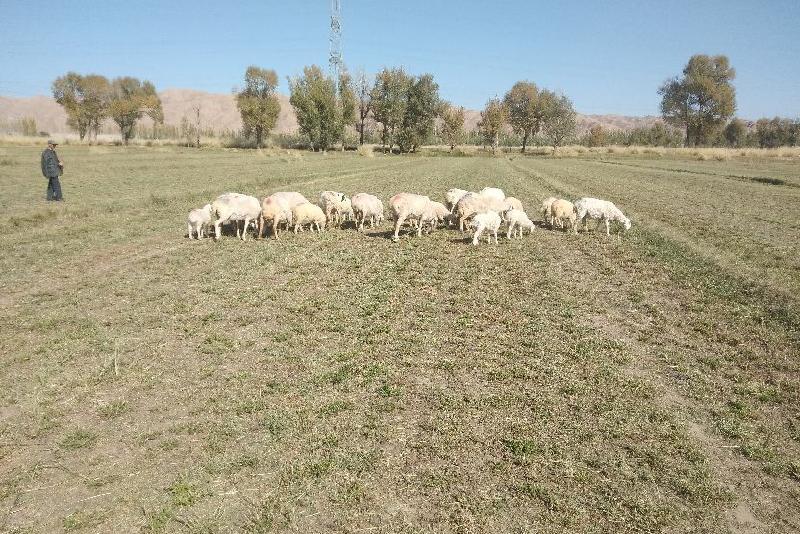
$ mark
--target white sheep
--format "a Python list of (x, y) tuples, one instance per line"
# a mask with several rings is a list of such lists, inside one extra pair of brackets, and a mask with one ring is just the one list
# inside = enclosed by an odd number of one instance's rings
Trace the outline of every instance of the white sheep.
[(471, 192), (461, 189), (456, 188), (452, 188), (447, 191), (445, 196), (447, 208), (452, 211), (455, 206), (462, 197)]
[(463, 232), (465, 228), (464, 223), (470, 219), (476, 214), (491, 211), (502, 213), (506, 207), (503, 200), (499, 200), (495, 197), (486, 197), (482, 194), (468, 193), (461, 198), (457, 203), (452, 212), (453, 220), (457, 219), (459, 223), (459, 229)]
[(576, 216), (575, 231), (577, 234), (577, 224), (583, 220), (585, 232), (588, 228), (588, 218), (597, 220), (597, 226), (601, 221), (605, 222), (606, 232), (610, 236), (610, 222), (615, 221), (621, 223), (626, 231), (630, 229), (631, 225), (631, 221), (612, 202), (595, 198), (585, 197), (576, 201), (574, 205)]
[(524, 211), (512, 208), (504, 213), (504, 218), (508, 225), (507, 236), (510, 240), (515, 234), (515, 227), (519, 237), (522, 237), (524, 229), (528, 229), (531, 233), (534, 231), (535, 227), (534, 223), (532, 222)]
[(288, 204), (290, 209), (300, 204), (310, 202), (305, 196), (298, 192), (275, 192), (270, 195), (270, 197), (284, 199)]
[(304, 225), (309, 224), (312, 232), (315, 226), (320, 234), (325, 227), (327, 219), (326, 215), (320, 207), (315, 204), (309, 202), (300, 204), (292, 208), (292, 215), (295, 235)]
[(552, 221), (560, 223), (563, 228), (567, 229), (566, 222), (570, 223), (577, 233), (576, 217), (574, 205), (570, 201), (563, 199), (557, 199), (550, 204), (550, 217)]
[(487, 243), (491, 243), (491, 236), (493, 235), (495, 240), (495, 244), (497, 244), (497, 233), (502, 222), (499, 214), (494, 211), (489, 211), (476, 214), (470, 224), (471, 227), (475, 229), (472, 241), (473, 245), (478, 245), (480, 236), (483, 231), (487, 231)]
[[(247, 232), (251, 222), (256, 220), (261, 214), (261, 205), (257, 198), (250, 196), (237, 193), (226, 193), (217, 197), (211, 204), (211, 209), (212, 219), (215, 229), (215, 239), (221, 238), (221, 225), (226, 222), (235, 222), (237, 230), (237, 237), (241, 237), (242, 241), (246, 240)], [(243, 229), (240, 236), (238, 221), (244, 221)]]
[(319, 204), (323, 209), (327, 219), (328, 223), (336, 223), (337, 225), (344, 221), (348, 213), (352, 215), (352, 209), (350, 199), (344, 193), (333, 191), (321, 191), (319, 198)]
[[(431, 201), (427, 196), (409, 193), (399, 193), (390, 198), (389, 202), (389, 206), (395, 221), (393, 240), (398, 242), (399, 238), (399, 231), (403, 223), (408, 219), (421, 219), (426, 213), (426, 211), (431, 209), (429, 205)], [(422, 226), (421, 223), (418, 228), (417, 236), (421, 235)]]
[(495, 200), (499, 202), (505, 200), (506, 196), (502, 189), (491, 187), (485, 187), (478, 193), (482, 196), (488, 200)]
[(212, 211), (211, 204), (207, 204), (201, 208), (191, 210), (188, 216), (188, 230), (189, 238), (192, 239), (195, 232), (198, 240), (204, 237), (204, 230), (210, 226), (212, 219)]
[(271, 222), (273, 238), (278, 238), (278, 227), (281, 222), (286, 223), (287, 228), (291, 226), (293, 218), (291, 208), (286, 199), (282, 196), (271, 195), (262, 199), (261, 206), (261, 212), (258, 225), (257, 237), (262, 237), (266, 221)]
[(505, 211), (509, 211), (507, 210), (512, 209), (524, 211), (523, 203), (518, 199), (514, 197), (506, 197), (503, 202), (504, 203)]
[(373, 229), (376, 224), (380, 224), (384, 217), (384, 210), (382, 201), (377, 197), (373, 195), (365, 193), (356, 193), (351, 199), (352, 208), (356, 224), (359, 229), (363, 231), (365, 222), (368, 218), (370, 221), (370, 225)]

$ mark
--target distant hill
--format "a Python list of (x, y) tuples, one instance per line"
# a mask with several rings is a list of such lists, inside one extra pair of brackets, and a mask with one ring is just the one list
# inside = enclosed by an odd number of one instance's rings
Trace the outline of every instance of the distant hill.
[[(168, 89), (160, 92), (166, 124), (179, 125), (184, 115), (192, 121), (194, 114), (193, 108), (199, 104), (201, 109), (201, 123), (204, 128), (211, 128), (218, 132), (225, 130), (239, 130), (242, 126), (233, 94), (211, 93), (186, 89)], [(61, 135), (72, 133), (66, 124), (66, 115), (62, 107), (49, 97), (37, 96), (26, 98), (16, 98), (0, 96), (0, 132), (6, 131), (21, 118), (31, 117), (35, 119), (39, 130)], [(596, 123), (608, 129), (629, 129), (642, 126), (650, 126), (661, 119), (654, 116), (639, 117), (615, 115), (586, 115), (578, 114), (578, 131), (583, 132)], [(293, 133), (297, 131), (297, 121), (287, 96), (280, 94), (281, 110), (275, 133)], [(480, 112), (475, 110), (466, 110), (465, 124), (467, 131), (474, 130), (480, 118)], [(115, 133), (119, 130), (109, 121), (103, 128), (104, 133)]]

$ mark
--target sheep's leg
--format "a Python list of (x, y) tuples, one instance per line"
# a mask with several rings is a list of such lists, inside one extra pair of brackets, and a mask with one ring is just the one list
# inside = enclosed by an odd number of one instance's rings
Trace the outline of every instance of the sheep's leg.
[(399, 234), (400, 228), (408, 215), (402, 213), (398, 214), (396, 219), (393, 238), (394, 242), (399, 240)]
[(258, 226), (256, 235), (256, 239), (261, 239), (259, 238), (263, 237), (262, 233), (264, 229), (265, 223), (263, 215), (258, 216)]
[(222, 221), (217, 221), (214, 223), (215, 233), (215, 239), (217, 239), (218, 240), (221, 236), (221, 227)]
[(273, 220), (272, 228), (273, 238), (278, 239), (279, 239), (278, 230), (279, 223), (277, 218), (276, 216)]
[(512, 237), (514, 234), (514, 223), (512, 222), (510, 223), (509, 223), (507, 231), (507, 237), (508, 239), (512, 239)]
[(295, 223), (294, 228), (294, 233), (297, 234), (298, 232), (299, 223)]
[(605, 224), (605, 225), (607, 236), (610, 236), (610, 227), (609, 220), (607, 219), (604, 220)]
[(483, 226), (479, 224), (477, 227), (473, 236), (473, 245), (479, 245), (480, 235), (483, 229)]
[(497, 229), (494, 229), (493, 232), (494, 240), (496, 245), (498, 242), (497, 233)]

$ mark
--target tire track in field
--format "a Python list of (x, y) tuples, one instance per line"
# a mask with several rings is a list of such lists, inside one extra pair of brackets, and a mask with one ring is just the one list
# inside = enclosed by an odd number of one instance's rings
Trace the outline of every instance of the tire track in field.
[(726, 174), (678, 168), (668, 168), (650, 166), (625, 162), (581, 158), (580, 160), (585, 162), (598, 164), (615, 165), (649, 170), (660, 171), (666, 174), (677, 173), (691, 174), (717, 177), (725, 179), (730, 179), (742, 182), (760, 185), (781, 186), (795, 188), (800, 188), (800, 184), (789, 182), (779, 178), (756, 176), (738, 175)]
[[(668, 373), (658, 361), (655, 354), (649, 345), (639, 340), (639, 332), (631, 324), (642, 325), (651, 322), (645, 316), (632, 321), (628, 310), (633, 306), (617, 294), (617, 298), (603, 308), (603, 315), (583, 321), (585, 325), (602, 332), (612, 339), (622, 339), (638, 359), (622, 368), (632, 378), (648, 383), (662, 393), (658, 403), (680, 415), (678, 419), (686, 426), (686, 432), (703, 450), (710, 461), (714, 472), (736, 496), (735, 503), (725, 511), (724, 517), (733, 532), (752, 533), (764, 531), (765, 526), (755, 515), (749, 503), (762, 502), (758, 483), (742, 488), (736, 483), (741, 481), (743, 472), (752, 480), (764, 480), (759, 467), (734, 451), (729, 443), (714, 433), (710, 423), (692, 416), (693, 408), (699, 408), (697, 404), (670, 384)], [(578, 279), (595, 280), (608, 276), (599, 269), (605, 263), (618, 260), (607, 256), (615, 255), (613, 243), (604, 242), (602, 246), (598, 246), (598, 241), (577, 240), (579, 255), (573, 255), (573, 265), (578, 265)], [(510, 163), (512, 170), (535, 177), (542, 184), (549, 184), (554, 192), (569, 197), (575, 197), (575, 190), (560, 181)], [(651, 299), (661, 301), (661, 309), (680, 310), (681, 299), (670, 291), (657, 290), (668, 286), (670, 274), (659, 267), (665, 279), (656, 287), (657, 295), (651, 295)], [(613, 296), (615, 292), (605, 292), (603, 301)], [(781, 493), (781, 489), (769, 486), (771, 490)], [(596, 233), (589, 237), (598, 237)]]

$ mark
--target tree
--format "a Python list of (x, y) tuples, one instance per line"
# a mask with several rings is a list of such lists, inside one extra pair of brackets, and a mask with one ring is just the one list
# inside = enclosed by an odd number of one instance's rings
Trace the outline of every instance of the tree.
[(320, 67), (313, 65), (305, 68), (302, 76), (289, 79), (290, 101), (295, 110), (300, 131), (308, 137), (314, 150), (326, 150), (342, 136), (342, 110), (336, 98), (336, 89), (334, 80), (326, 76)]
[(685, 146), (705, 144), (719, 131), (735, 111), (735, 90), (731, 82), (735, 77), (735, 71), (730, 65), (727, 56), (693, 55), (683, 70), (683, 77), (668, 79), (659, 89), (659, 93), (662, 97), (661, 108), (662, 115), (667, 123), (685, 130)]
[(113, 80), (111, 84), (111, 95), (108, 110), (111, 117), (120, 129), (123, 141), (126, 145), (132, 136), (137, 122), (146, 114), (155, 120), (162, 115), (161, 102), (156, 92), (154, 85), (148, 81), (143, 82), (134, 77), (121, 77)]
[(355, 119), (355, 113), (357, 104), (355, 90), (353, 86), (353, 82), (351, 77), (347, 71), (343, 70), (340, 75), (339, 84), (339, 105), (341, 109), (341, 129), (340, 138), (343, 152), (345, 148), (345, 132), (346, 126), (354, 123)]
[(508, 110), (510, 123), (515, 133), (522, 135), (522, 152), (525, 152), (528, 140), (539, 132), (544, 118), (544, 109), (539, 99), (539, 90), (534, 83), (527, 81), (519, 81), (505, 94), (504, 103)]
[(481, 113), (481, 118), (478, 124), (479, 131), (485, 140), (491, 144), (492, 148), (492, 153), (494, 154), (499, 144), (499, 135), (508, 118), (508, 112), (503, 102), (496, 98), (488, 101), (485, 108)]
[(586, 138), (586, 142), (587, 146), (591, 147), (595, 147), (604, 146), (607, 141), (607, 137), (606, 132), (600, 123), (595, 125), (591, 126), (589, 130)]
[(407, 96), (409, 87), (411, 83), (411, 77), (406, 74), (402, 68), (391, 69), (385, 68), (376, 77), (375, 83), (371, 95), (372, 110), (376, 121), (382, 124), (382, 146), (385, 153), (387, 141), (390, 153), (394, 144), (396, 132), (402, 124), (408, 102)]
[(64, 76), (57, 78), (52, 85), (53, 98), (63, 106), (67, 115), (67, 124), (78, 132), (80, 139), (83, 140), (87, 133), (94, 131), (96, 136), (102, 122), (108, 115), (108, 108), (111, 97), (111, 87), (107, 79), (103, 76), (91, 74), (83, 76), (73, 72), (69, 72)]
[(372, 108), (371, 101), (371, 85), (366, 74), (362, 71), (359, 75), (356, 84), (356, 96), (358, 100), (358, 123), (356, 127), (359, 133), (359, 145), (364, 145), (365, 127), (366, 121)]
[(562, 145), (565, 140), (574, 135), (576, 127), (576, 113), (570, 100), (564, 95), (558, 96), (554, 93), (547, 91), (543, 91), (540, 96), (543, 101), (544, 118), (543, 121), (543, 130), (545, 134), (549, 139), (555, 151), (557, 147)]
[(462, 142), (464, 135), (464, 129), (465, 111), (463, 107), (456, 108), (448, 104), (444, 104), (441, 115), (442, 121), (442, 128), (441, 133), (442, 137), (450, 147), (451, 153), (456, 146)]
[(263, 140), (275, 126), (280, 112), (280, 103), (276, 94), (276, 89), (278, 82), (278, 77), (274, 70), (263, 69), (256, 66), (249, 66), (245, 73), (245, 86), (236, 96), (236, 100), (243, 124), (243, 133), (246, 138), (255, 137), (257, 147), (261, 147)]
[(747, 133), (747, 128), (746, 123), (742, 120), (734, 117), (726, 127), (724, 131), (724, 136), (729, 146), (734, 147), (741, 147), (745, 141)]
[(431, 74), (425, 74), (421, 76), (412, 78), (407, 87), (406, 104), (398, 138), (398, 144), (401, 152), (413, 152), (427, 140), (432, 134), (436, 118), (439, 114), (441, 109), (441, 103), (438, 92), (438, 87)]

